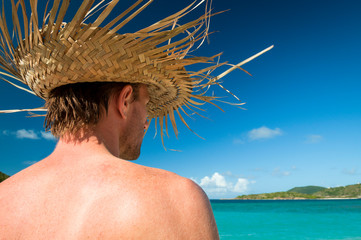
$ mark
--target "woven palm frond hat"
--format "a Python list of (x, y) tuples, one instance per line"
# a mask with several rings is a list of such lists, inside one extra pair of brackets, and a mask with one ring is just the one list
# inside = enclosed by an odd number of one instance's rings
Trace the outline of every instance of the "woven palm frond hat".
[[(176, 133), (175, 112), (179, 115), (181, 121), (187, 125), (180, 112), (187, 114), (186, 110), (195, 110), (205, 103), (212, 103), (216, 98), (205, 94), (211, 85), (220, 85), (219, 81), (223, 76), (266, 51), (270, 48), (238, 64), (231, 67), (225, 72), (215, 77), (210, 76), (211, 71), (226, 63), (215, 63), (214, 59), (219, 56), (207, 57), (200, 57), (188, 56), (193, 49), (208, 36), (208, 23), (212, 14), (207, 6), (204, 14), (196, 19), (183, 24), (179, 24), (179, 19), (188, 14), (204, 1), (196, 1), (184, 9), (150, 26), (132, 33), (118, 33), (120, 29), (150, 4), (152, 0), (141, 5), (142, 0), (138, 0), (126, 10), (105, 24), (101, 25), (118, 4), (119, 0), (101, 1), (94, 5), (95, 0), (84, 0), (70, 22), (63, 22), (70, 4), (70, 0), (49, 0), (43, 18), (39, 20), (38, 7), (38, 0), (11, 0), (12, 10), (12, 29), (7, 25), (4, 8), (0, 17), (0, 57), (1, 79), (21, 89), (34, 94), (46, 100), (52, 89), (68, 84), (86, 82), (117, 82), (142, 83), (147, 85), (150, 96), (148, 107), (149, 118), (155, 118), (162, 127), (167, 127), (168, 116)], [(185, 67), (196, 64), (208, 62), (209, 66), (198, 71), (187, 71)], [(4, 113), (20, 111), (29, 111), (29, 109), (0, 111)], [(85, 23), (89, 17), (97, 19), (91, 23)], [(17, 85), (15, 81), (27, 85), (30, 89)], [(31, 110), (47, 110), (41, 108)]]

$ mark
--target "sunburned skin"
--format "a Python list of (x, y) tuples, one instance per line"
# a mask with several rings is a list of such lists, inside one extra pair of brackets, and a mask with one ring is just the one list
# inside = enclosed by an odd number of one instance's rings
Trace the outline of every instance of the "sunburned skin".
[[(108, 114), (99, 123), (93, 133), (89, 133), (88, 140), (76, 143), (60, 139), (53, 153), (48, 157), (6, 180), (0, 184), (0, 239), (119, 239), (219, 239), (216, 225), (208, 198), (199, 186), (192, 181), (167, 171), (142, 166), (118, 157), (123, 156), (131, 159), (139, 154), (144, 131), (148, 126), (146, 111), (146, 103), (150, 100), (144, 85), (139, 92), (139, 99), (131, 103), (130, 99), (132, 92), (131, 87), (124, 89), (117, 100), (111, 101)], [(128, 154), (124, 150), (132, 150)], [(125, 131), (131, 128), (135, 131)], [(126, 138), (127, 143), (121, 143)]]

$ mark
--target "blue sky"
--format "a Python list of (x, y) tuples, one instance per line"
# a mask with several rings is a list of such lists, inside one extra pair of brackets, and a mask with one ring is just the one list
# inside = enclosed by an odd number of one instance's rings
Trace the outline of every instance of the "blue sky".
[[(223, 85), (244, 101), (246, 110), (242, 110), (223, 104), (224, 113), (211, 106), (206, 107), (209, 120), (198, 117), (187, 120), (191, 127), (206, 140), (198, 138), (179, 122), (179, 139), (172, 135), (164, 141), (167, 148), (182, 151), (163, 150), (159, 135), (154, 139), (154, 126), (149, 130), (143, 144), (142, 155), (136, 163), (168, 170), (194, 180), (204, 188), (210, 198), (234, 197), (241, 194), (284, 191), (296, 186), (315, 185), (330, 187), (359, 183), (361, 178), (361, 59), (361, 17), (359, 13), (361, 2), (356, 0), (337, 1), (333, 0), (222, 0), (213, 0), (214, 11), (231, 10), (212, 18), (210, 30), (216, 32), (209, 37), (210, 42), (203, 45), (195, 54), (209, 56), (223, 51), (221, 60), (236, 64), (271, 45), (275, 45), (274, 49), (244, 66), (251, 76), (241, 71), (235, 71), (225, 77)], [(0, 171), (12, 175), (50, 154), (56, 143), (43, 131), (43, 118), (30, 118), (24, 113), (0, 115)], [(155, 0), (146, 10), (120, 32), (130, 31), (154, 22), (182, 8), (193, 1), (179, 1)], [(4, 82), (0, 82), (0, 109), (28, 108), (41, 106), (43, 102), (35, 97), (15, 89)], [(127, 6), (133, 1), (127, 0), (119, 4), (119, 12)], [(228, 96), (225, 92), (213, 89), (218, 96)]]

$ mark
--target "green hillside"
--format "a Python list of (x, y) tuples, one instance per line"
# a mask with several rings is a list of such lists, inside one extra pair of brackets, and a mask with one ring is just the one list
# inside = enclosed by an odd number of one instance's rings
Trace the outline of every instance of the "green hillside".
[(259, 200), (278, 199), (315, 199), (320, 198), (320, 197), (308, 194), (299, 193), (295, 192), (276, 192), (274, 193), (268, 193), (258, 194), (244, 195), (236, 197), (236, 199), (252, 199)]
[(8, 178), (9, 176), (5, 174), (0, 171), (0, 182), (1, 182)]
[(318, 192), (314, 193), (314, 195), (325, 198), (361, 198), (361, 184), (353, 184), (355, 185), (350, 185), (342, 187), (328, 188)]
[[(328, 188), (319, 187), (315, 186), (297, 187), (290, 190), (286, 192), (279, 192), (269, 193), (255, 194), (238, 196), (234, 199), (251, 199), (260, 200), (275, 199), (273, 200), (282, 199), (317, 199), (340, 198), (361, 198), (361, 184), (356, 184), (354, 185), (350, 185), (342, 187)], [(321, 189), (321, 191), (316, 191), (317, 189)], [(313, 194), (307, 194), (311, 192)]]
[(327, 188), (324, 187), (316, 186), (307, 186), (303, 187), (296, 187), (289, 190), (286, 192), (294, 192), (306, 194), (313, 194), (315, 193), (323, 190)]

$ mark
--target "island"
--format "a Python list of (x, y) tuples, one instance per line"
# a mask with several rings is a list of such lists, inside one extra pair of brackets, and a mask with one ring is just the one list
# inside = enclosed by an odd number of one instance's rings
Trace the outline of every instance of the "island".
[(233, 199), (248, 200), (285, 200), (318, 199), (361, 199), (361, 185), (359, 182), (358, 184), (343, 186), (342, 187), (326, 188), (318, 186), (314, 186), (296, 187), (284, 192), (265, 193), (259, 194), (241, 195)]
[(6, 179), (10, 177), (6, 174), (4, 173), (3, 173), (0, 171), (0, 183)]

